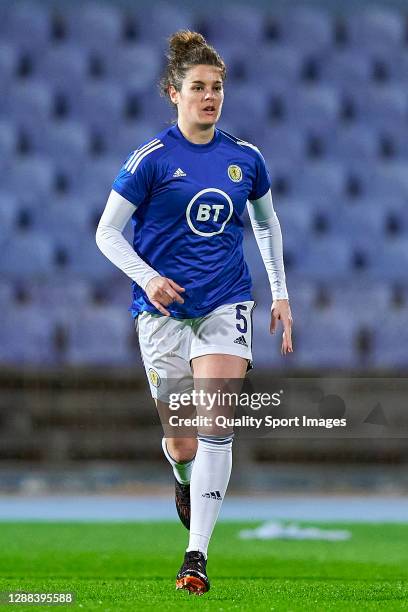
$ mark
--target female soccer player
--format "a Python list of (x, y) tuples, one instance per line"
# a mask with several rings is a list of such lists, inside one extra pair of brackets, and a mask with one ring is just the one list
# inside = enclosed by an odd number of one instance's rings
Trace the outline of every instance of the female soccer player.
[[(269, 176), (262, 156), (256, 147), (215, 127), (220, 117), (224, 96), (225, 64), (213, 47), (199, 33), (183, 30), (170, 36), (167, 69), (160, 83), (161, 91), (177, 109), (178, 122), (142, 144), (129, 155), (115, 181), (97, 230), (96, 241), (102, 252), (133, 280), (133, 302), (130, 310), (137, 323), (141, 353), (153, 396), (158, 404), (161, 398), (160, 389), (169, 379), (179, 392), (191, 389), (198, 380), (243, 379), (251, 360), (252, 312), (251, 279), (242, 251), (243, 229), (242, 216), (247, 205), (254, 233), (268, 274), (273, 297), (270, 331), (274, 332), (280, 319), (284, 327), (281, 354), (292, 352), (291, 329), (292, 321), (285, 280), (280, 225), (273, 207)], [(176, 484), (176, 505), (181, 521), (191, 531), (184, 561), (176, 579), (176, 587), (200, 595), (210, 589), (206, 569), (208, 544), (229, 482), (232, 458), (232, 435), (199, 428), (197, 436), (163, 438), (163, 451), (173, 468)], [(131, 217), (134, 229), (133, 249), (124, 238), (123, 230)]]

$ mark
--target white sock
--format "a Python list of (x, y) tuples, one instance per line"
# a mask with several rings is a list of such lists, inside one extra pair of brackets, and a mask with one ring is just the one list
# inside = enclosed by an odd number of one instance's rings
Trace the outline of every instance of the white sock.
[(167, 459), (172, 466), (175, 477), (180, 484), (189, 484), (190, 482), (192, 469), (194, 462), (194, 458), (189, 461), (185, 462), (178, 462), (173, 459), (169, 453), (167, 447), (166, 440), (163, 436), (162, 441), (162, 445), (163, 451)]
[(191, 505), (190, 536), (187, 551), (199, 550), (207, 557), (208, 545), (227, 489), (232, 467), (232, 435), (225, 438), (219, 438), (208, 436), (199, 436), (197, 452), (191, 476), (190, 491)]

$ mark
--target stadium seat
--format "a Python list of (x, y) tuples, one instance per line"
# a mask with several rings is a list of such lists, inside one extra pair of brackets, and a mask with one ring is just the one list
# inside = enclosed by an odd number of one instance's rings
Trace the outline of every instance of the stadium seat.
[(91, 365), (131, 365), (136, 356), (135, 351), (130, 348), (131, 333), (135, 333), (131, 318), (124, 308), (113, 306), (100, 306), (72, 312), (72, 315), (67, 323), (68, 339), (69, 337), (66, 364)]
[(330, 201), (341, 198), (344, 194), (346, 183), (346, 172), (342, 164), (334, 162), (314, 162), (304, 166), (302, 171), (292, 177), (293, 191), (295, 197), (307, 200), (322, 200)]
[(43, 201), (47, 201), (53, 191), (55, 175), (55, 170), (53, 160), (39, 155), (31, 155), (16, 159), (4, 181), (4, 186), (12, 192), (15, 196), (27, 200), (38, 198), (43, 198)]
[(55, 251), (64, 253), (64, 264), (59, 271), (59, 275), (69, 280), (74, 279), (86, 279), (91, 282), (96, 281), (101, 281), (112, 278), (123, 276), (123, 273), (110, 262), (102, 253), (97, 246), (95, 240), (96, 225), (94, 230), (84, 235), (56, 235), (53, 241)]
[(18, 139), (18, 135), (17, 131), (12, 123), (0, 119), (0, 167), (6, 163), (4, 162), (11, 160), (17, 151)]
[(321, 9), (304, 5), (304, 6), (292, 7), (281, 15), (280, 23), (282, 34), (282, 40), (286, 43), (295, 47), (303, 52), (315, 52), (323, 53), (329, 49), (333, 40), (333, 29), (330, 14)]
[(55, 325), (52, 316), (52, 312), (30, 306), (14, 306), (9, 310), (2, 312), (2, 324), (0, 328), (0, 364), (4, 365), (29, 366), (33, 365), (43, 367), (55, 365), (56, 361), (54, 353), (53, 338)]
[(237, 4), (232, 10), (230, 6), (220, 6), (215, 14), (205, 21), (207, 27), (208, 39), (216, 48), (219, 42), (224, 41), (233, 42), (245, 40), (248, 45), (253, 45), (255, 50), (262, 42), (264, 35), (264, 17), (261, 11), (254, 5), (248, 6)]
[(231, 118), (240, 117), (240, 124), (244, 129), (253, 122), (261, 123), (268, 121), (269, 107), (269, 98), (266, 92), (259, 91), (255, 97), (250, 97), (248, 94), (247, 86), (243, 85), (236, 85), (228, 94), (225, 99), (223, 107), (223, 113), (226, 118)]
[(391, 369), (392, 372), (399, 371), (405, 374), (408, 363), (408, 354), (407, 350), (408, 342), (408, 329), (407, 325), (408, 315), (407, 307), (395, 310), (389, 310), (382, 313), (373, 327), (373, 350), (370, 365), (376, 368), (383, 369)]
[(137, 97), (137, 102), (141, 119), (155, 125), (156, 127), (156, 133), (170, 126), (173, 118), (176, 119), (176, 112), (167, 100), (161, 97), (158, 92), (149, 90), (149, 91), (140, 93)]
[(50, 237), (46, 233), (32, 232), (27, 232), (14, 233), (3, 246), (2, 253), (0, 260), (0, 272), (3, 277), (9, 280), (13, 280), (22, 281), (26, 279), (41, 279), (46, 278), (54, 273), (54, 251)]
[(78, 172), (83, 165), (88, 161), (88, 155), (90, 148), (90, 136), (87, 124), (76, 121), (67, 120), (50, 123), (45, 133), (41, 130), (35, 130), (31, 136), (31, 143), (35, 151), (54, 160), (56, 172)]
[(0, 246), (13, 232), (15, 227), (18, 208), (18, 200), (12, 193), (5, 190), (0, 190)]
[(400, 200), (408, 197), (408, 177), (406, 169), (406, 163), (397, 161), (399, 162), (390, 162), (378, 164), (373, 168), (372, 180), (367, 184), (366, 189), (367, 195), (370, 195), (378, 199), (382, 198), (385, 200), (395, 199)]
[(288, 120), (291, 124), (293, 129), (307, 129), (318, 135), (322, 135), (330, 133), (335, 129), (336, 123), (340, 115), (340, 101), (335, 90), (326, 86), (315, 85), (311, 86), (305, 86), (288, 93), (285, 100), (288, 114)]
[(321, 76), (325, 83), (331, 84), (333, 86), (341, 87), (346, 85), (348, 87), (359, 86), (370, 83), (372, 78), (372, 62), (370, 58), (360, 46), (356, 48), (348, 48), (339, 50), (334, 48), (328, 53), (326, 58), (321, 64)]
[(30, 80), (29, 82), (18, 82), (11, 88), (6, 96), (5, 106), (5, 110), (8, 121), (12, 121), (19, 127), (30, 127), (34, 117), (38, 125), (47, 126), (52, 116), (54, 104), (54, 97), (49, 87), (39, 81)]
[(376, 245), (380, 244), (386, 238), (387, 218), (387, 211), (382, 207), (372, 207), (366, 199), (363, 204), (359, 203), (344, 205), (339, 205), (321, 212), (325, 215), (328, 222), (328, 231), (333, 237), (337, 236), (348, 242), (350, 245), (355, 244), (355, 240), (359, 241), (361, 236), (364, 240), (371, 241)]
[[(13, 45), (12, 42), (6, 43), (1, 41), (0, 46), (0, 81), (5, 91), (9, 87), (10, 87), (12, 80), (16, 77), (17, 73), (20, 53), (17, 45)], [(2, 110), (2, 103), (0, 100), (0, 110)]]
[(350, 42), (358, 48), (368, 48), (401, 49), (404, 43), (404, 21), (402, 15), (392, 8), (376, 6), (370, 7), (361, 12), (353, 12), (345, 16), (347, 30)]
[(123, 33), (123, 18), (122, 11), (113, 3), (106, 3), (88, 2), (81, 5), (73, 5), (68, 7), (65, 14), (66, 18), (68, 39), (72, 44), (76, 45), (80, 44), (83, 48), (100, 50), (110, 50), (115, 49), (122, 39)]
[(78, 46), (71, 42), (51, 46), (38, 58), (35, 71), (36, 77), (51, 88), (55, 92), (69, 94), (73, 88), (73, 83), (75, 91), (89, 78), (89, 54), (87, 50)]
[(399, 126), (405, 128), (408, 114), (408, 102), (405, 88), (398, 86), (391, 87), (388, 83), (383, 85), (374, 86), (367, 91), (367, 96), (365, 108), (365, 120), (380, 129), (386, 129), (390, 127)]
[(366, 279), (353, 280), (352, 278), (343, 283), (334, 283), (327, 289), (330, 296), (330, 309), (334, 314), (335, 310), (339, 316), (345, 316), (349, 315), (358, 326), (366, 326), (370, 328), (376, 328), (380, 320), (386, 313), (390, 312), (392, 300), (392, 288), (388, 283), (378, 282), (371, 282)]
[(150, 91), (152, 96), (157, 95), (156, 88), (156, 83), (161, 75), (162, 62), (162, 58), (157, 47), (151, 44), (143, 43), (134, 43), (119, 46), (115, 49), (105, 54), (106, 78), (118, 83), (127, 90), (131, 89)]
[(285, 123), (279, 125), (273, 126), (267, 130), (262, 130), (255, 143), (261, 151), (264, 156), (268, 158), (269, 163), (274, 164), (275, 160), (277, 163), (283, 156), (291, 160), (299, 162), (304, 160), (306, 151), (305, 136), (301, 131), (294, 131), (291, 126)]
[(50, 41), (51, 35), (51, 27), (49, 9), (46, 5), (35, 2), (23, 2), (12, 3), (9, 8), (7, 22), (4, 34), (6, 41), (9, 41), (18, 46), (21, 51), (27, 52), (32, 56), (40, 56)]
[(260, 54), (255, 62), (251, 55), (246, 55), (247, 68), (246, 74), (248, 83), (258, 83), (268, 81), (269, 74), (275, 78), (284, 78), (289, 86), (289, 83), (296, 84), (300, 78), (303, 59), (302, 53), (295, 46), (281, 45), (264, 45)]
[(294, 344), (297, 361), (305, 368), (317, 368), (321, 369), (336, 368), (352, 369), (358, 365), (358, 355), (356, 351), (356, 339), (357, 325), (353, 318), (346, 313), (341, 316), (336, 313), (319, 311), (315, 310), (299, 318), (294, 333)]
[(324, 237), (310, 240), (301, 253), (296, 257), (294, 265), (295, 272), (303, 275), (305, 279), (314, 279), (318, 281), (330, 281), (337, 282), (348, 277), (352, 268), (352, 254), (348, 245), (341, 238), (335, 237)]
[(349, 126), (338, 126), (335, 132), (327, 136), (325, 140), (325, 155), (327, 158), (339, 161), (344, 160), (353, 160), (360, 161), (361, 159), (374, 161), (378, 157), (380, 150), (380, 142), (379, 131), (375, 125), (361, 124), (357, 123)]
[(124, 118), (125, 108), (125, 95), (122, 88), (118, 84), (107, 81), (98, 83), (88, 82), (78, 89), (73, 90), (69, 97), (69, 103), (72, 110), (72, 118), (87, 124), (89, 129), (93, 130), (105, 135), (110, 138), (114, 137), (118, 123)]
[(136, 31), (137, 39), (150, 44), (154, 43), (161, 53), (165, 50), (167, 43), (167, 38), (175, 32), (181, 29), (194, 29), (194, 22), (193, 15), (188, 5), (179, 6), (165, 2), (154, 2), (150, 6), (148, 11), (141, 5), (130, 6), (126, 13), (126, 19), (131, 19), (134, 23)]
[(2, 280), (0, 283), (0, 307), (2, 312), (11, 311), (14, 305), (15, 300), (15, 296), (14, 283), (12, 282), (7, 282)]
[(98, 207), (105, 204), (110, 192), (112, 183), (120, 171), (123, 161), (120, 157), (103, 156), (92, 161), (85, 165), (76, 177), (72, 177), (72, 195), (79, 195), (83, 200), (87, 199), (89, 203), (88, 205), (92, 210), (94, 206), (91, 202), (99, 201)]
[(367, 272), (372, 279), (388, 282), (399, 282), (402, 278), (402, 271), (408, 270), (408, 240), (407, 236), (400, 236), (402, 237), (390, 238), (382, 243), (372, 257), (370, 267)]
[(78, 311), (83, 308), (90, 306), (92, 299), (92, 285), (85, 279), (62, 279), (54, 278), (42, 281), (42, 282), (27, 280), (24, 285), (30, 297), (32, 305), (41, 310), (55, 312), (56, 321), (60, 323), (66, 323), (73, 310)]

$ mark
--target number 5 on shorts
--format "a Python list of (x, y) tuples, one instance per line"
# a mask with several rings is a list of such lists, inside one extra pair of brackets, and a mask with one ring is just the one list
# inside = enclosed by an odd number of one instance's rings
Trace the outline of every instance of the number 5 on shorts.
[(236, 327), (239, 332), (243, 334), (247, 333), (248, 325), (247, 320), (245, 316), (244, 317), (243, 312), (247, 311), (247, 306), (245, 305), (240, 304), (236, 305), (236, 321), (237, 319)]

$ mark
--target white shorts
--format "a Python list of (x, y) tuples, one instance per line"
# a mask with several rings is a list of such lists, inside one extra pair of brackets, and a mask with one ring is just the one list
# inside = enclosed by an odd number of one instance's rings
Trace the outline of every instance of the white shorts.
[(152, 395), (155, 399), (162, 394), (166, 394), (164, 388), (170, 384), (172, 389), (180, 393), (189, 392), (193, 389), (193, 377), (190, 363), (193, 358), (208, 354), (221, 354), (236, 355), (252, 362), (252, 314), (255, 304), (254, 300), (219, 306), (208, 314), (198, 318), (180, 319), (144, 312), (139, 315), (136, 321), (142, 358), (148, 379)]

